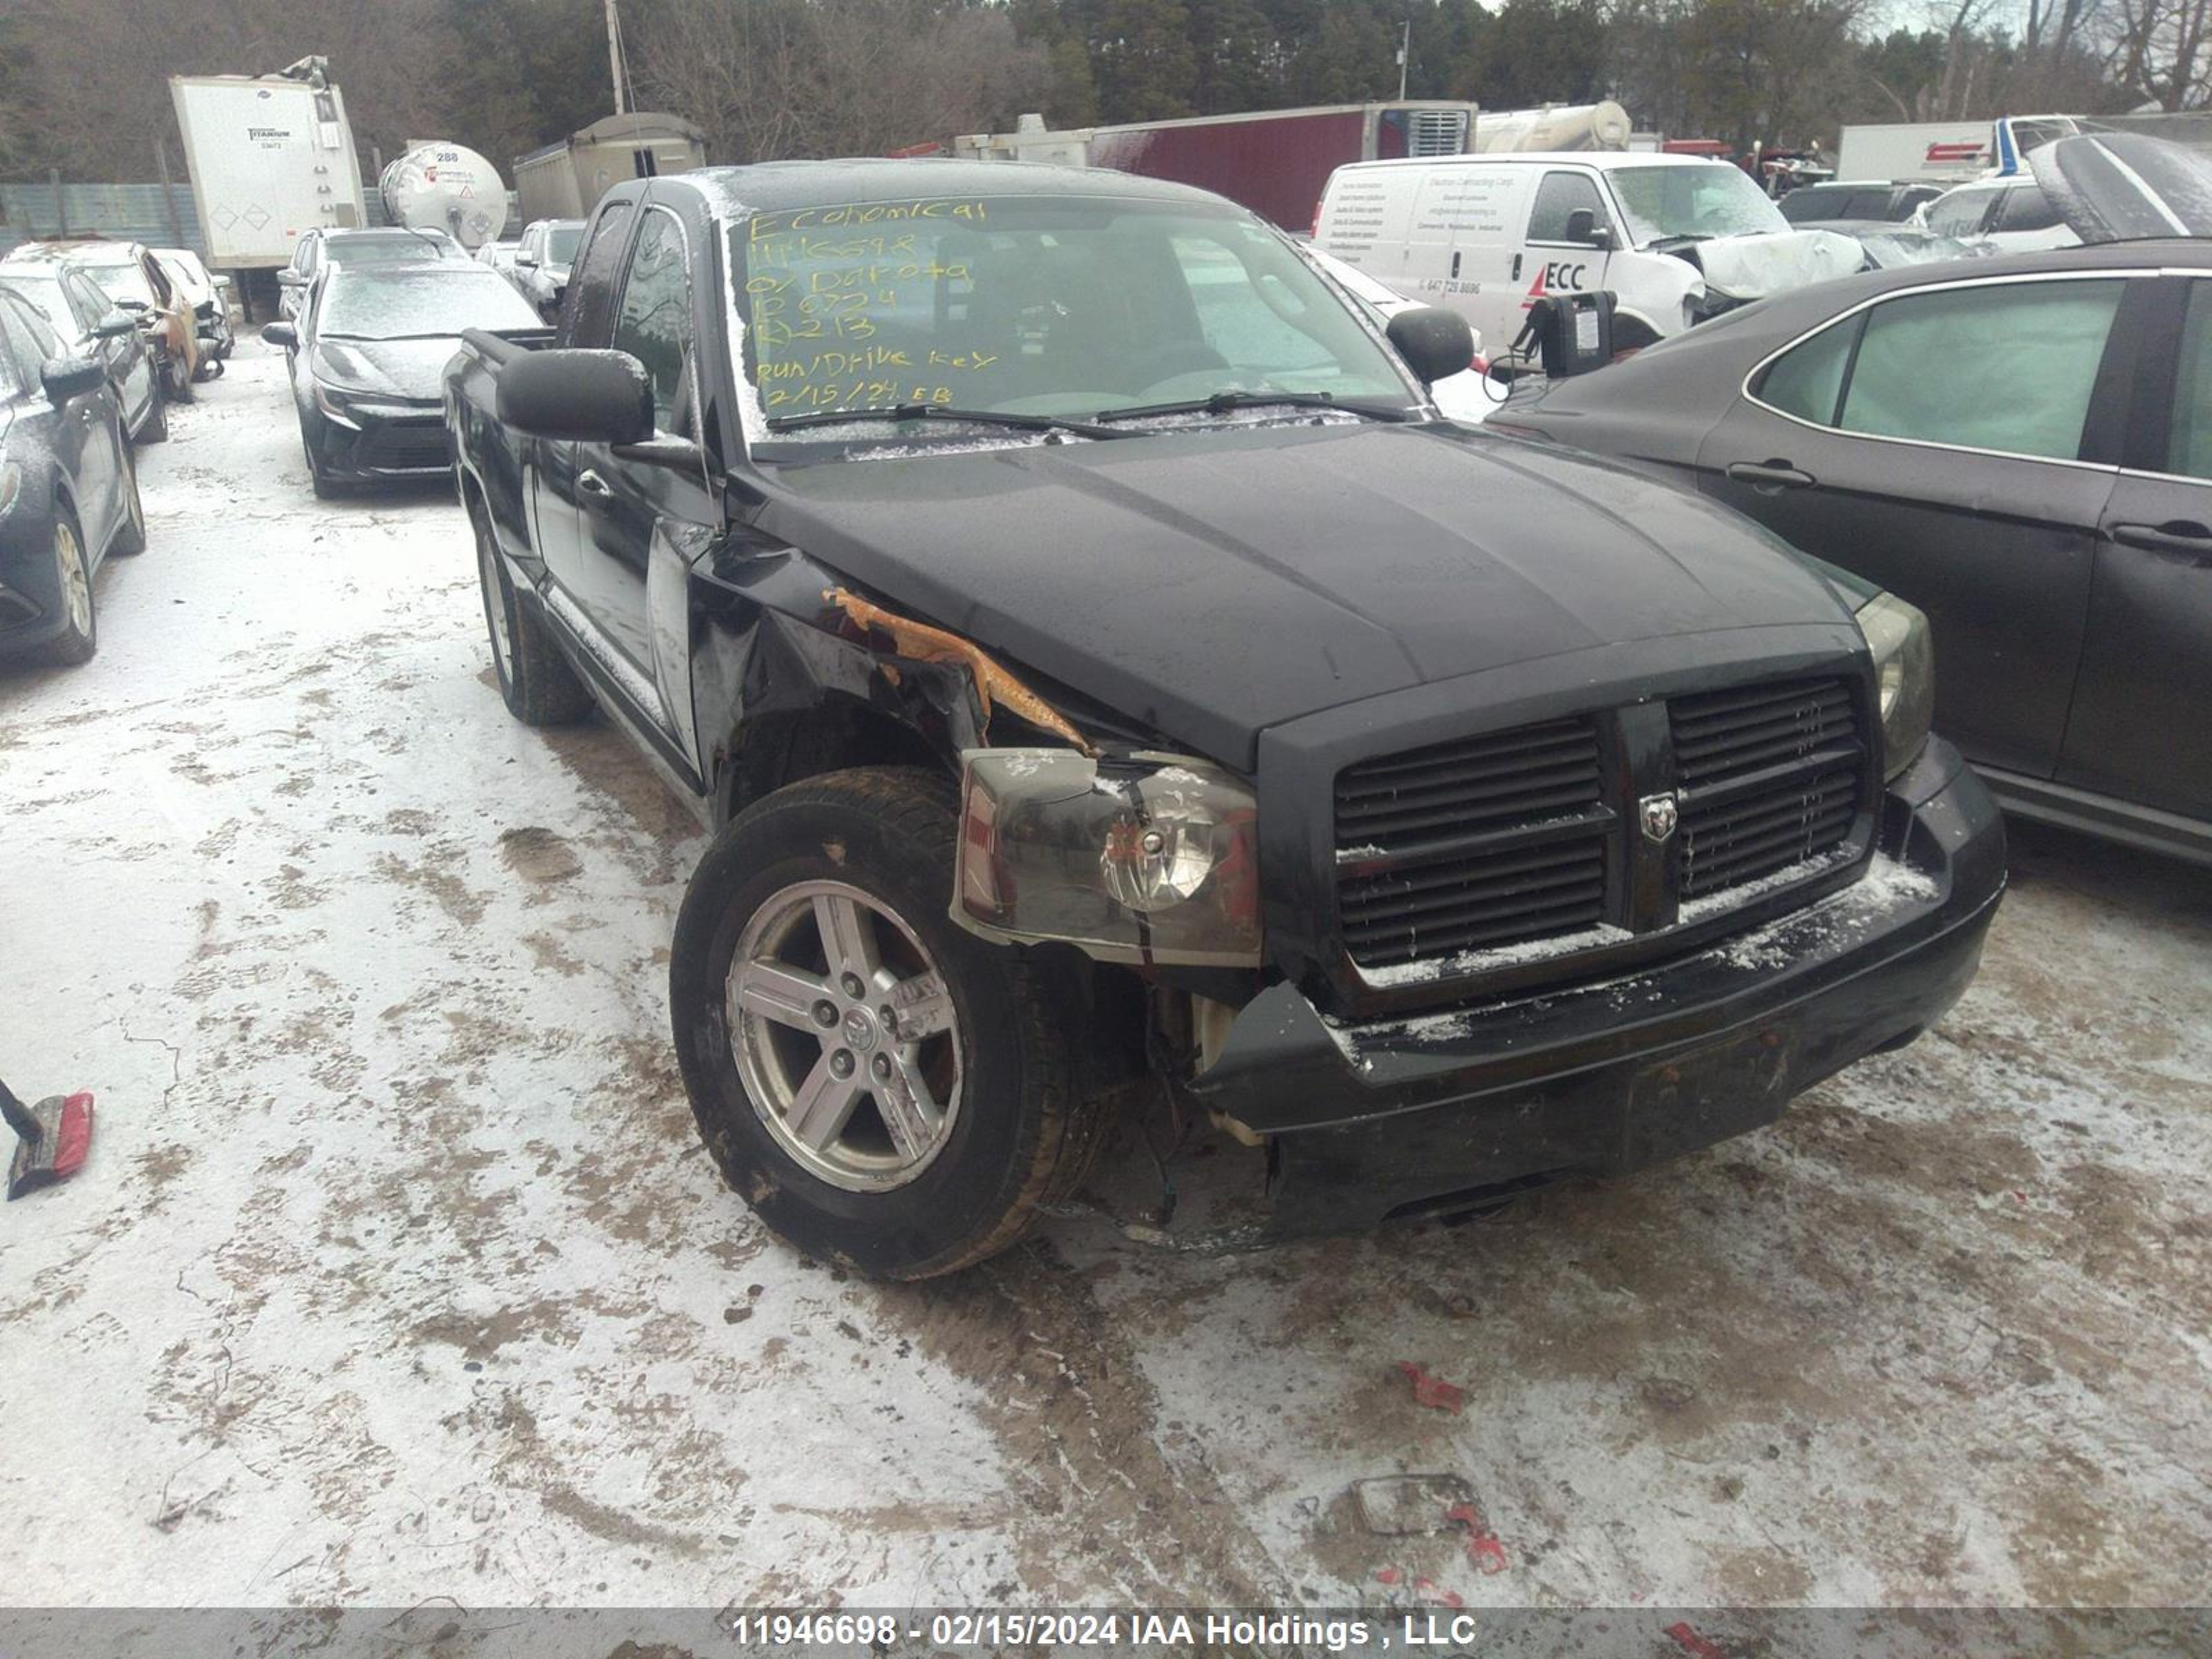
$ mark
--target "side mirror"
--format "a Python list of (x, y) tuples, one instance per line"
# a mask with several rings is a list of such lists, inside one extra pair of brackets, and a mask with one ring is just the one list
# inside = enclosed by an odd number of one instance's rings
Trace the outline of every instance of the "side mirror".
[(1475, 351), (1472, 327), (1460, 313), (1439, 307), (1417, 307), (1399, 312), (1389, 319), (1385, 335), (1393, 348), (1425, 386), (1469, 368)]
[(629, 354), (599, 349), (547, 349), (524, 354), (501, 365), (496, 381), (496, 411), (500, 421), (526, 434), (543, 438), (616, 445), (641, 443), (654, 436), (654, 416), (650, 382), (643, 365)]
[(306, 285), (307, 279), (305, 273), (288, 268), (280, 270), (277, 278), (279, 285), (283, 287), (301, 287)]
[(150, 308), (147, 301), (135, 297), (121, 297), (113, 301), (118, 309), (133, 313), (147, 313)]
[(517, 267), (522, 269), (535, 269), (539, 263), (535, 256), (518, 252), (513, 258), (513, 264)]
[(265, 343), (289, 350), (297, 347), (298, 340), (296, 326), (291, 322), (272, 321), (264, 325), (260, 337)]
[(67, 357), (51, 360), (43, 366), (41, 380), (49, 401), (58, 405), (98, 390), (106, 383), (106, 372), (99, 362), (84, 358)]
[(227, 289), (233, 286), (232, 279), (228, 275), (222, 273), (214, 273), (211, 277), (212, 283), (217, 289)]
[(94, 337), (103, 340), (123, 337), (137, 333), (139, 325), (131, 316), (118, 313), (112, 313), (94, 325), (91, 331)]
[(1571, 212), (1567, 223), (1565, 240), (1602, 250), (1609, 249), (1613, 243), (1611, 229), (1597, 226), (1594, 210), (1583, 209)]

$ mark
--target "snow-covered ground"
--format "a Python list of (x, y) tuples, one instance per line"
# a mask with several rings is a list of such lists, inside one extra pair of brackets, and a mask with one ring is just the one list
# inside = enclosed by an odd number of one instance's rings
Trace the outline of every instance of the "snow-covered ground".
[[(1082, 1217), (958, 1281), (886, 1290), (801, 1259), (763, 1235), (698, 1148), (665, 1038), (665, 945), (699, 833), (605, 725), (546, 736), (513, 724), (493, 690), (465, 521), (443, 492), (316, 503), (274, 356), (252, 341), (142, 461), (153, 550), (101, 573), (100, 657), (82, 670), (0, 669), (0, 1073), (27, 1095), (90, 1085), (100, 1113), (92, 1164), (73, 1184), (0, 1211), (0, 1603), (895, 1604), (1036, 1600), (1342, 1602), (1423, 1575), (1471, 1604), (2185, 1602), (2203, 1599), (2212, 1483), (2212, 877), (2048, 834), (2016, 833), (2016, 877), (1978, 986), (1938, 1033), (1808, 1096), (1778, 1127), (1632, 1182), (1556, 1191), (1490, 1222), (1219, 1256), (1148, 1250)], [(1479, 1572), (1460, 1541), (1370, 1535), (1347, 1496), (1354, 1480), (1410, 1470), (1463, 1477), (1502, 1546), (1504, 1571)], [(1462, 1413), (1417, 1407), (1401, 1360), (1465, 1388)]]

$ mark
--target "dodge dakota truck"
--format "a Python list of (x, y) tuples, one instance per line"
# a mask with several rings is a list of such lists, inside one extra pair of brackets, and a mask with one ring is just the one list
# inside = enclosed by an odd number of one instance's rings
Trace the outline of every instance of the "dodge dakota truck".
[(1379, 322), (1252, 214), (1202, 191), (1118, 173), (960, 161), (777, 163), (624, 182), (594, 210), (550, 341), (469, 333), (443, 386), (500, 693), (516, 719), (540, 726), (605, 711), (714, 831), (676, 921), (669, 990), (679, 1066), (705, 1142), (732, 1187), (787, 1242), (885, 1277), (940, 1274), (1002, 1249), (1080, 1181), (1120, 1103), (1162, 1090), (1264, 1154), (1265, 1200), (1280, 1233), (1462, 1212), (1563, 1174), (1622, 1173), (1771, 1121), (1796, 1092), (1927, 1029), (1968, 985), (2003, 884), (2003, 829), (1982, 786), (1929, 726), (1933, 665), (1918, 612), (1793, 551), (1735, 513), (1598, 459), (1444, 422), (1425, 387), (1468, 362), (1464, 321), (1424, 307)]

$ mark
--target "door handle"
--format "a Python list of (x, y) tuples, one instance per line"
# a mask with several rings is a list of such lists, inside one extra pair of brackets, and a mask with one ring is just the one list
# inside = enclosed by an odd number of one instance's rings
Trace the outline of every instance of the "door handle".
[(578, 490), (581, 494), (604, 499), (611, 497), (615, 493), (605, 479), (594, 470), (586, 469), (577, 476), (576, 483)]
[(1729, 480), (1749, 484), (1765, 493), (1772, 493), (1784, 489), (1803, 489), (1814, 485), (1816, 481), (1812, 475), (1793, 468), (1786, 459), (1771, 459), (1763, 463), (1737, 462), (1726, 466), (1725, 472)]
[(1521, 276), (1523, 256), (1517, 252), (1513, 256), (1510, 280), (1517, 282)]
[(2212, 529), (2191, 521), (2174, 520), (2162, 526), (2122, 524), (2112, 526), (2110, 533), (2114, 542), (2149, 551), (2172, 560), (2212, 566)]

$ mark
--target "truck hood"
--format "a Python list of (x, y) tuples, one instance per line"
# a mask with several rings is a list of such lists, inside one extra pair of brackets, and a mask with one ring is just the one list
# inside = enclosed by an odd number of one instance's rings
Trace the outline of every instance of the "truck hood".
[(1708, 291), (1744, 302), (1855, 272), (1861, 268), (1864, 255), (1859, 243), (1850, 237), (1822, 229), (1705, 239), (1674, 251), (1704, 271)]
[(2029, 153), (2028, 165), (2046, 198), (2083, 243), (2093, 244), (2133, 239), (2212, 236), (2212, 159), (2203, 152), (2143, 133), (2084, 133), (2061, 138)]
[(1635, 640), (1762, 625), (1839, 621), (1849, 611), (1773, 538), (1734, 513), (1610, 463), (1543, 445), (1444, 426), (1349, 424), (1024, 447), (775, 468), (757, 525), (908, 614), (952, 629), (1208, 757), (1249, 770), (1261, 729), (1323, 708), (1522, 661)]
[(442, 370), (461, 345), (457, 336), (382, 341), (324, 339), (316, 342), (313, 368), (316, 376), (337, 386), (375, 397), (434, 403), (441, 399)]

